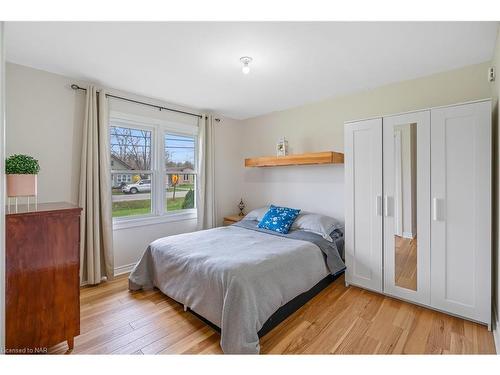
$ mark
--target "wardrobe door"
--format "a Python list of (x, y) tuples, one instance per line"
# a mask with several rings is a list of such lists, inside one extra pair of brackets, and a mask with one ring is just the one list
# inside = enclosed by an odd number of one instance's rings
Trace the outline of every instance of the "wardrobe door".
[(345, 125), (345, 181), (346, 211), (345, 235), (346, 283), (351, 283), (371, 290), (382, 291), (382, 118), (349, 123)]
[(433, 307), (487, 324), (491, 323), (491, 181), (491, 101), (485, 101), (476, 103), (431, 110), (431, 193), (432, 203), (431, 240), (431, 300)]
[(384, 293), (423, 304), (430, 305), (430, 111), (422, 111), (409, 114), (383, 117), (383, 140), (384, 242)]

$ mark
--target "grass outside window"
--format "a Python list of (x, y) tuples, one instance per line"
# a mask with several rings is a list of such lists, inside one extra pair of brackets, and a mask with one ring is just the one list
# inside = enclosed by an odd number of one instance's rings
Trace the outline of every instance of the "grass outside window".
[[(146, 215), (151, 213), (151, 199), (143, 199), (141, 200), (121, 201), (117, 202), (113, 202), (112, 207), (112, 217), (122, 217), (142, 215)], [(186, 199), (187, 195), (184, 197), (180, 197), (175, 199), (169, 198), (166, 199), (166, 208), (167, 212), (176, 211), (182, 210), (186, 208), (194, 208), (192, 207), (182, 207)]]

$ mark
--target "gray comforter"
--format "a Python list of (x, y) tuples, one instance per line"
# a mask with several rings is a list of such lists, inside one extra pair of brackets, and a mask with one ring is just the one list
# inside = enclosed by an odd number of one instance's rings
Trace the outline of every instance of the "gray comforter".
[(269, 317), (279, 308), (298, 295), (308, 290), (330, 273), (335, 275), (346, 269), (336, 247), (341, 241), (330, 243), (318, 235), (301, 231), (293, 231), (285, 236), (257, 228), (257, 221), (243, 221), (236, 225), (161, 238), (151, 243), (129, 277), (129, 288), (133, 290), (157, 287), (165, 294), (188, 307), (221, 328), (221, 347), (225, 353), (259, 353), (258, 332)]

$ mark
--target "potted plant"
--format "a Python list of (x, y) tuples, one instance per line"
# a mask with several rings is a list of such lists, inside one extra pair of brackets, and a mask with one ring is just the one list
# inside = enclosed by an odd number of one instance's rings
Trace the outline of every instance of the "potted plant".
[(29, 155), (16, 154), (10, 156), (6, 161), (7, 189), (7, 196), (11, 197), (30, 196), (37, 196), (37, 175), (40, 169), (38, 161)]

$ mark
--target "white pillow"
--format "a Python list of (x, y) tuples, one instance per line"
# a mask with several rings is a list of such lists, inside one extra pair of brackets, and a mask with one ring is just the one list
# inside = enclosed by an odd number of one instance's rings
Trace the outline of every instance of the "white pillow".
[(266, 213), (269, 209), (270, 206), (266, 206), (264, 207), (258, 208), (251, 211), (246, 215), (245, 216), (242, 220), (256, 220), (260, 222)]
[(334, 229), (343, 228), (343, 224), (337, 220), (331, 217), (324, 215), (307, 212), (301, 212), (295, 220), (292, 225), (291, 230), (302, 230), (318, 234), (328, 241), (333, 242), (332, 238), (329, 236)]

